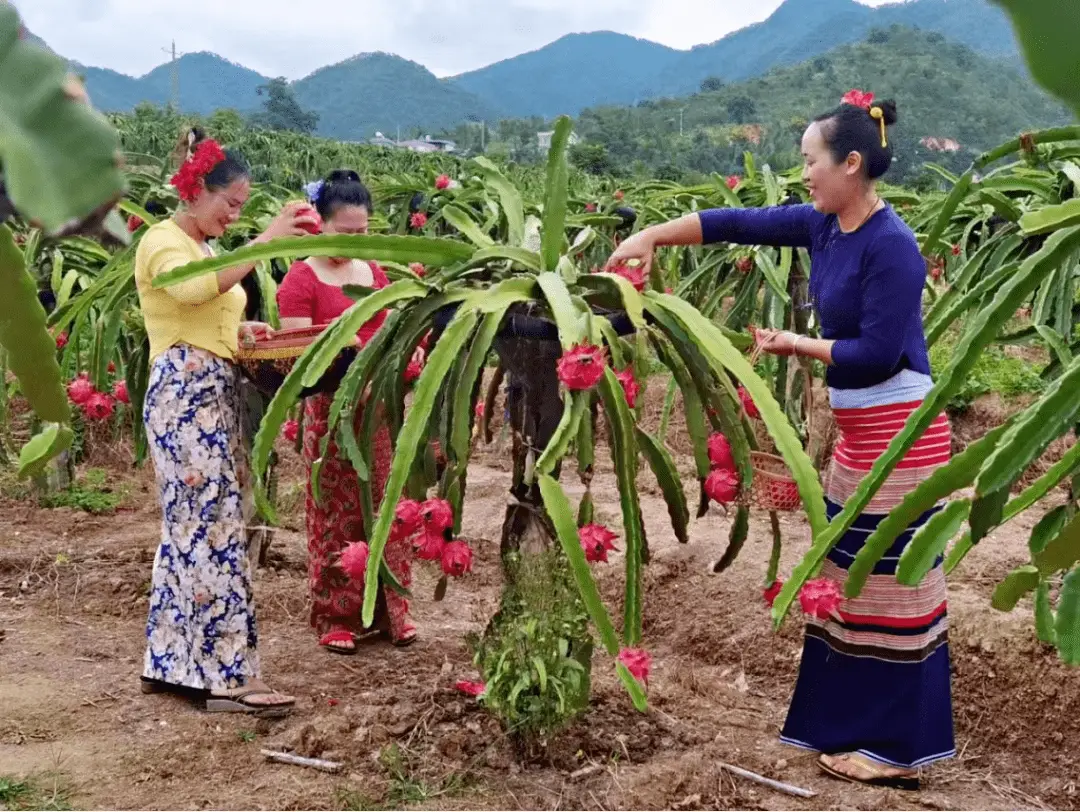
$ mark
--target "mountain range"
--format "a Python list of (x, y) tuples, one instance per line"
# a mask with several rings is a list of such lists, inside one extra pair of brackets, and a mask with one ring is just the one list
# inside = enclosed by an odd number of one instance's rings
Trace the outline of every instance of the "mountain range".
[[(767, 19), (709, 44), (682, 51), (639, 38), (606, 31), (567, 35), (539, 49), (454, 77), (439, 79), (421, 65), (387, 53), (362, 54), (319, 70), (291, 84), (301, 105), (320, 114), (318, 133), (343, 140), (364, 140), (377, 132), (437, 131), (468, 120), (572, 114), (595, 106), (635, 104), (644, 100), (685, 95), (697, 91), (705, 79), (729, 83), (759, 76), (773, 68), (792, 65), (866, 38), (872, 30), (898, 24), (939, 33), (986, 56), (1019, 64), (1018, 51), (1008, 17), (988, 0), (911, 0), (872, 8), (851, 0), (787, 0)], [(269, 78), (213, 53), (186, 54), (137, 78), (103, 68), (72, 64), (85, 78), (95, 106), (108, 111), (129, 111), (142, 102), (165, 104), (172, 99), (174, 70), (179, 84), (179, 109), (203, 115), (225, 107), (250, 112), (262, 103), (256, 91)]]
[[(759, 161), (780, 169), (800, 164), (799, 142), (807, 123), (815, 116), (827, 111), (852, 87), (873, 89), (879, 98), (897, 100), (900, 120), (891, 132), (895, 160), (888, 178), (908, 183), (919, 182), (927, 161), (963, 171), (977, 155), (1027, 130), (1067, 125), (1072, 117), (1062, 105), (1034, 86), (1029, 77), (940, 34), (899, 26), (873, 31), (860, 42), (843, 45), (791, 67), (775, 67), (760, 77), (710, 88), (688, 96), (643, 101), (634, 106), (588, 108), (576, 118), (575, 129), (589, 147), (576, 157), (590, 162), (607, 161), (609, 174), (628, 174), (636, 164), (644, 167), (646, 176), (681, 180), (687, 173), (738, 172), (746, 149), (751, 149)], [(470, 134), (462, 131), (458, 138), (468, 148)]]

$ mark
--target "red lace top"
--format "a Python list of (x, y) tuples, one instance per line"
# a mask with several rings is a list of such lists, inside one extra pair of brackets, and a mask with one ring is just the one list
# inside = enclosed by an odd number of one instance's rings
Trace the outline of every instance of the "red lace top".
[[(313, 325), (327, 325), (355, 303), (339, 286), (328, 284), (319, 279), (312, 267), (307, 262), (295, 261), (290, 268), (278, 289), (276, 296), (280, 318), (310, 318)], [(362, 343), (369, 341), (384, 321), (388, 313), (384, 309), (360, 328), (358, 335)], [(389, 280), (377, 263), (369, 262), (373, 276), (373, 288), (378, 289), (389, 285)]]

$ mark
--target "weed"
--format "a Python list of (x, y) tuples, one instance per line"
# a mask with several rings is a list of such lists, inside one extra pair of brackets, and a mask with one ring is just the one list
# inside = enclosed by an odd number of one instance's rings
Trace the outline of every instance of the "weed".
[(107, 480), (107, 474), (103, 469), (93, 468), (87, 470), (80, 479), (73, 483), (69, 488), (52, 493), (44, 494), (40, 497), (40, 505), (45, 508), (67, 507), (81, 510), (93, 514), (103, 514), (112, 513), (126, 498), (126, 489), (121, 488), (119, 492), (113, 490)]
[(72, 810), (68, 792), (59, 776), (48, 774), (41, 774), (34, 776), (28, 776), (21, 779), (8, 775), (0, 775), (0, 808), (11, 810)]
[(378, 761), (390, 781), (383, 798), (374, 799), (361, 792), (345, 787), (338, 788), (335, 793), (336, 806), (349, 812), (363, 812), (374, 809), (399, 809), (459, 794), (467, 787), (466, 774), (453, 772), (434, 781), (429, 780), (416, 772), (413, 755), (397, 743), (391, 743), (381, 749)]
[(568, 566), (560, 547), (539, 553), (506, 553), (504, 563), (510, 569), (509, 588), (504, 592), (499, 611), (482, 637), (471, 636), (468, 640), (474, 650), (474, 660), (486, 685), (482, 703), (503, 723), (505, 729), (523, 741), (541, 739), (565, 726), (588, 704), (592, 646), (584, 606), (576, 592)]
[[(995, 392), (1005, 399), (1028, 393), (1036, 393), (1045, 388), (1037, 366), (1021, 358), (1006, 354), (998, 347), (990, 346), (980, 356), (961, 388), (948, 404), (948, 408), (953, 411), (964, 411), (978, 396)], [(935, 379), (941, 374), (950, 361), (955, 349), (955, 340), (947, 335), (932, 346), (930, 352), (931, 369)]]

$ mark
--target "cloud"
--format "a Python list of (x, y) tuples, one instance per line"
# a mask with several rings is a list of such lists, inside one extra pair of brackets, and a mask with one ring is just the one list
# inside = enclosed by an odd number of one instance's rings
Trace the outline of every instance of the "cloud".
[[(313, 4), (287, 0), (187, 0), (175, 3), (141, 0), (15, 0), (28, 27), (58, 52), (81, 63), (140, 76), (168, 59), (164, 51), (174, 39), (179, 52), (211, 51), (269, 76), (284, 75), (292, 80), (361, 52), (388, 51), (420, 63), (442, 76), (467, 71), (538, 48), (563, 35), (577, 31), (614, 30), (681, 48), (718, 39), (727, 33), (769, 16), (782, 0), (745, 4), (738, 0), (412, 0), (325, 0)], [(859, 0), (876, 6), (885, 0)]]

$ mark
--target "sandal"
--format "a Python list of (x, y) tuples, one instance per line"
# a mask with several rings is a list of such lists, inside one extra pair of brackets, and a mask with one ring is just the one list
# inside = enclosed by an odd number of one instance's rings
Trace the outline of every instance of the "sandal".
[(146, 695), (167, 693), (195, 700), (203, 700), (209, 693), (204, 689), (199, 689), (141, 676), (140, 681), (141, 692)]
[(209, 691), (166, 682), (143, 676), (140, 680), (142, 694), (155, 694), (166, 693), (182, 697), (201, 704), (205, 702), (205, 711), (210, 712), (239, 712), (248, 713), (261, 718), (272, 718), (286, 715), (292, 711), (296, 700), (270, 704), (261, 704), (244, 701), (249, 697), (260, 695), (276, 695), (276, 693), (260, 683), (256, 683), (222, 694), (213, 694)]
[(411, 645), (417, 640), (417, 628), (411, 621), (409, 610), (409, 601), (401, 596), (396, 594), (386, 593), (386, 611), (378, 623), (381, 632), (389, 637), (395, 647), (403, 648)]
[(253, 682), (248, 685), (219, 694), (210, 694), (206, 700), (206, 711), (210, 713), (223, 712), (245, 713), (260, 718), (275, 718), (288, 715), (294, 709), (295, 700), (291, 698), (284, 702), (266, 703), (254, 703), (247, 700), (253, 696), (281, 696), (260, 682)]
[(410, 646), (416, 641), (418, 636), (416, 627), (411, 623), (406, 622), (400, 629), (397, 636), (391, 635), (391, 643), (396, 647), (402, 648)]
[[(890, 788), (908, 791), (918, 791), (920, 787), (920, 780), (917, 773), (893, 773), (885, 772), (888, 768), (869, 758), (857, 753), (831, 755), (823, 754), (818, 758), (818, 766), (830, 776), (853, 783), (858, 783), (870, 786)], [(836, 768), (836, 762), (851, 763), (857, 770), (862, 772), (866, 777), (841, 771)]]
[[(357, 649), (355, 637), (349, 630), (337, 629), (329, 632), (322, 636), (319, 640), (319, 645), (325, 649), (334, 653), (347, 656), (357, 654)], [(348, 647), (334, 644), (347, 643), (352, 645)]]

